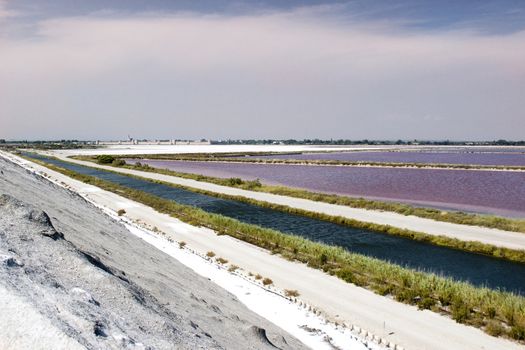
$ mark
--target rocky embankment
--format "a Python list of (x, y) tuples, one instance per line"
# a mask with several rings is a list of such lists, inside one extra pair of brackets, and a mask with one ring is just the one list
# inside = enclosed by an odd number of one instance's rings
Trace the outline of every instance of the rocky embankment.
[(5, 160), (0, 157), (0, 300), (1, 314), (0, 349), (102, 349), (171, 349), (175, 348), (238, 349), (299, 349), (305, 346), (279, 328), (251, 312), (232, 295), (128, 232), (125, 227), (109, 217), (77, 195), (59, 187)]

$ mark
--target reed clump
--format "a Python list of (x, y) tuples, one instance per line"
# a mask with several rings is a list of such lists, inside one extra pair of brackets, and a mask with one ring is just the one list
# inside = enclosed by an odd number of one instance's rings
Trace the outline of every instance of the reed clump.
[(229, 272), (235, 272), (238, 268), (239, 270), (239, 266), (235, 265), (231, 265), (228, 269)]
[(300, 295), (300, 294), (297, 290), (293, 290), (285, 289), (284, 292), (285, 292), (285, 296), (288, 297), (299, 297)]
[(263, 285), (268, 286), (268, 285), (272, 285), (273, 283), (273, 281), (269, 278), (264, 278), (262, 281)]
[(228, 263), (228, 260), (221, 257), (220, 257), (216, 259), (217, 262), (222, 265)]

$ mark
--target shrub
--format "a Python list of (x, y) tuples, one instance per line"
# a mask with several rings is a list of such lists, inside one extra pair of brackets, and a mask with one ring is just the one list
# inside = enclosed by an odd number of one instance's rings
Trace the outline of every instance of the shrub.
[(220, 264), (224, 264), (228, 263), (228, 260), (221, 257), (217, 258), (216, 261)]
[(505, 331), (502, 325), (496, 321), (490, 320), (487, 324), (485, 328), (486, 333), (490, 334), (488, 335), (497, 336), (495, 337), (502, 335), (504, 332)]
[(471, 310), (469, 306), (465, 303), (460, 300), (458, 300), (453, 303), (451, 307), (451, 315), (454, 320), (459, 323), (464, 323), (470, 318), (471, 314)]
[(250, 181), (246, 181), (245, 184), (245, 188), (250, 189), (258, 188), (262, 187), (262, 185), (259, 179), (257, 179)]
[(402, 289), (396, 294), (395, 298), (396, 300), (410, 304), (413, 304), (419, 300), (417, 293), (417, 292), (411, 289)]
[(262, 276), (260, 274), (256, 274), (255, 277), (256, 280), (258, 280), (262, 279)]
[[(525, 317), (523, 314), (523, 308), (520, 308), (522, 312), (513, 316), (514, 322), (513, 326), (510, 330), (510, 336), (515, 339), (521, 341), (525, 340)], [(513, 307), (516, 308), (516, 305)]]
[(125, 160), (121, 159), (115, 159), (111, 162), (112, 166), (122, 166), (126, 165), (126, 164)]
[(184, 241), (180, 241), (179, 244), (179, 248), (182, 249), (185, 247), (187, 243)]
[(262, 281), (263, 285), (265, 285), (265, 286), (273, 284), (273, 281), (269, 278), (264, 278)]
[(229, 272), (233, 272), (237, 270), (238, 269), (240, 268), (236, 265), (231, 265), (228, 269)]
[(99, 164), (110, 164), (114, 162), (115, 160), (115, 158), (113, 156), (109, 155), (100, 155), (96, 156), (96, 159)]
[(297, 297), (301, 294), (296, 290), (293, 290), (285, 289), (285, 296), (290, 297)]
[(229, 186), (233, 186), (242, 185), (243, 184), (243, 180), (240, 178), (229, 178), (228, 180), (228, 184)]
[(392, 293), (394, 289), (395, 288), (391, 285), (387, 283), (386, 283), (378, 285), (374, 289), (374, 291), (381, 295), (387, 295)]
[(510, 333), (511, 338), (515, 339), (516, 340), (525, 340), (525, 327), (517, 325), (511, 328)]
[(349, 283), (354, 283), (355, 280), (354, 275), (354, 274), (350, 269), (344, 268), (336, 272), (336, 276), (345, 281)]
[(431, 309), (436, 303), (437, 302), (433, 299), (429, 297), (423, 297), (425, 298), (421, 298), (417, 303), (419, 309)]
[(121, 216), (127, 213), (126, 212), (124, 209), (119, 209), (117, 212), (118, 216)]
[(216, 255), (213, 251), (208, 251), (206, 254), (207, 257), (212, 258)]

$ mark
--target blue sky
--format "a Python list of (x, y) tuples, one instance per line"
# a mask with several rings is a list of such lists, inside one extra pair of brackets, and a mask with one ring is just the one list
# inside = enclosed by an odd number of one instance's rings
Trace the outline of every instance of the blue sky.
[(203, 13), (238, 14), (252, 13), (257, 11), (288, 10), (300, 7), (332, 5), (339, 6), (338, 13), (341, 17), (358, 18), (365, 20), (391, 20), (406, 21), (407, 26), (420, 29), (441, 29), (452, 28), (456, 26), (470, 26), (484, 31), (496, 33), (516, 31), (525, 28), (525, 3), (521, 0), (501, 0), (497, 1), (477, 0), (444, 0), (440, 1), (432, 0), (406, 0), (402, 1), (382, 0), (374, 0), (335, 1), (331, 2), (315, 0), (245, 1), (204, 0), (200, 1), (190, 0), (53, 0), (36, 1), (32, 0), (17, 0), (10, 3), (8, 8), (25, 13), (30, 19), (61, 16), (78, 16), (105, 11), (115, 14), (128, 15), (148, 12), (165, 13), (173, 13), (181, 11), (187, 11)]
[(96, 139), (122, 138), (130, 134), (139, 138), (288, 138), (479, 139), (523, 139), (525, 124), (525, 2), (512, 0), (494, 1), (264, 1), (58, 0), (52, 1), (0, 0), (0, 138), (73, 138)]

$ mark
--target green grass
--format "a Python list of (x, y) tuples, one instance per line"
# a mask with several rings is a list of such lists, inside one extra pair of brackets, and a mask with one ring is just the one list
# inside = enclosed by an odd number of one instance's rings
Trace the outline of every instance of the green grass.
[[(489, 215), (474, 214), (454, 211), (446, 211), (430, 208), (415, 207), (405, 204), (390, 202), (385, 202), (345, 196), (313, 192), (301, 189), (279, 186), (266, 185), (257, 181), (248, 181), (238, 178), (233, 178), (227, 179), (188, 173), (178, 172), (166, 169), (160, 169), (151, 167), (147, 165), (136, 166), (127, 164), (123, 167), (144, 171), (174, 176), (226, 186), (293, 197), (363, 209), (385, 211), (393, 212), (407, 216), (410, 215), (434, 220), (459, 224), (501, 229), (501, 230), (525, 233), (525, 220), (519, 219), (513, 219)], [(93, 157), (85, 156), (83, 157), (73, 157), (82, 160), (95, 161)]]
[(343, 280), (366, 288), (383, 295), (389, 295), (397, 300), (448, 315), (458, 322), (478, 327), (490, 333), (523, 341), (525, 334), (525, 298), (510, 293), (478, 287), (433, 274), (413, 270), (383, 261), (347, 251), (341, 247), (331, 246), (310, 241), (304, 238), (244, 223), (234, 219), (215, 214), (208, 213), (200, 209), (160, 198), (144, 192), (124, 187), (119, 185), (31, 159), (31, 160), (66, 175), (152, 207), (158, 211), (169, 215), (196, 226), (208, 227), (219, 234), (226, 234), (263, 248), (289, 259), (305, 263), (314, 268), (320, 269)]

